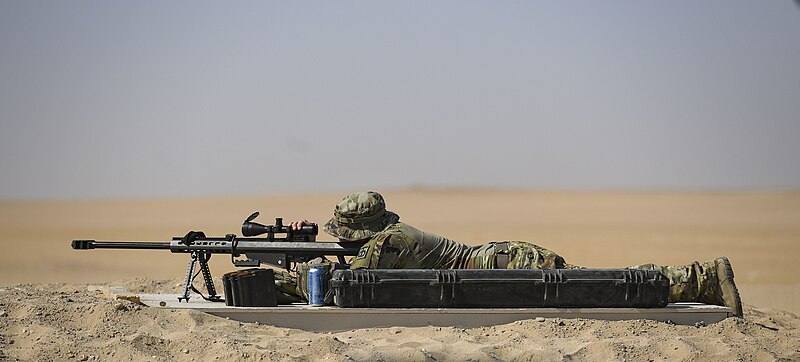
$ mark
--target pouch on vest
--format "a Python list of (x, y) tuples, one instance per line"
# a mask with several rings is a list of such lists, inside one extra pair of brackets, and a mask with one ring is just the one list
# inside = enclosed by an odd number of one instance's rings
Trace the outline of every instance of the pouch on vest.
[(308, 275), (312, 264), (318, 268), (323, 268), (325, 272), (324, 284), (326, 288), (326, 294), (324, 300), (326, 305), (330, 305), (333, 304), (333, 295), (332, 290), (329, 285), (333, 270), (342, 269), (341, 264), (324, 259), (318, 258), (309, 263), (305, 262), (299, 265), (298, 270), (298, 280), (297, 287), (298, 293), (305, 301), (309, 301), (308, 279)]

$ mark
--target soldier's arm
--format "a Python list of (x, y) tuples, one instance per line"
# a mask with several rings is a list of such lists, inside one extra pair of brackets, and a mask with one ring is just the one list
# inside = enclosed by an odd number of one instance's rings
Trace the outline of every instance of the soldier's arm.
[(401, 240), (395, 235), (382, 233), (377, 235), (364, 244), (358, 254), (351, 262), (351, 269), (393, 269), (410, 268), (406, 261), (408, 252)]

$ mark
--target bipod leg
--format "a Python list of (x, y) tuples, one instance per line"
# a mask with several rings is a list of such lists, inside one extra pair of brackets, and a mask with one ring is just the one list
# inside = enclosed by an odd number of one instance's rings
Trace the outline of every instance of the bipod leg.
[(209, 252), (202, 252), (199, 258), (200, 266), (201, 270), (208, 293), (208, 297), (203, 298), (209, 301), (218, 302), (223, 301), (221, 297), (217, 295), (214, 285), (212, 276), (208, 264), (208, 260), (210, 260), (212, 254)]
[(195, 265), (199, 258), (198, 252), (194, 250), (191, 254), (191, 258), (186, 271), (183, 295), (178, 297), (179, 302), (185, 300), (188, 304), (189, 296), (189, 292), (192, 287), (192, 280), (194, 272)]

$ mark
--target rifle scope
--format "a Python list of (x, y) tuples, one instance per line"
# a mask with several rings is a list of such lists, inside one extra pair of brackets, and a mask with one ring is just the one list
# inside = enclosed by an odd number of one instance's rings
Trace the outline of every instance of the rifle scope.
[(243, 236), (248, 237), (266, 234), (271, 235), (283, 233), (295, 237), (312, 237), (318, 235), (318, 226), (315, 224), (302, 226), (299, 230), (294, 230), (289, 226), (283, 225), (282, 218), (276, 218), (275, 225), (265, 225), (251, 221), (259, 215), (259, 212), (254, 212), (242, 223), (242, 232)]

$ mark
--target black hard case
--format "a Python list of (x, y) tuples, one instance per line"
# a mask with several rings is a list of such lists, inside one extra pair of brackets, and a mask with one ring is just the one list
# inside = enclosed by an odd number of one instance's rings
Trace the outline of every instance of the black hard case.
[(364, 269), (360, 270), (339, 270), (334, 272), (330, 285), (335, 291), (335, 305), (342, 307), (470, 308), (565, 307), (664, 307), (668, 304), (669, 280), (663, 274), (652, 270), (620, 269), (569, 269), (553, 270), (505, 269), (499, 270), (458, 269), (442, 270), (418, 269)]
[(277, 306), (277, 299), (274, 280), (274, 271), (271, 269), (265, 269), (254, 268), (231, 272), (224, 274), (222, 278), (225, 298), (225, 303), (227, 306), (250, 307), (260, 307)]

